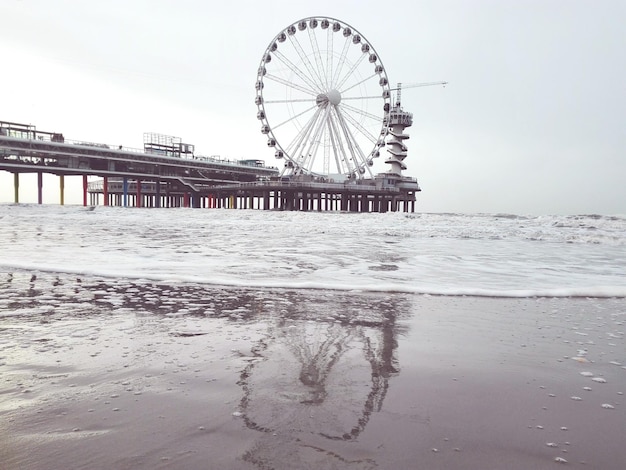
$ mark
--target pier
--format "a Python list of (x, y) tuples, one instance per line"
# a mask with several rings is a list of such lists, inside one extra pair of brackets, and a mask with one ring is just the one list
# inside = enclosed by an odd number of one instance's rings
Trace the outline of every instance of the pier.
[(157, 184), (149, 181), (138, 183), (126, 179), (108, 179), (106, 192), (102, 180), (89, 183), (90, 205), (99, 205), (102, 200), (105, 205), (144, 207), (178, 207), (312, 211), (377, 212), (415, 212), (415, 192), (414, 188), (383, 187), (384, 179), (362, 180), (366, 183), (336, 183), (279, 178), (263, 181), (194, 186), (191, 192), (186, 185), (174, 182), (167, 186), (167, 191), (159, 193)]
[[(144, 134), (144, 149), (134, 149), (98, 143), (66, 140), (62, 134), (40, 131), (30, 125), (0, 121), (0, 171), (7, 171), (13, 174), (15, 203), (19, 203), (20, 174), (37, 173), (38, 204), (43, 202), (43, 173), (59, 176), (60, 204), (64, 205), (65, 176), (82, 176), (82, 198), (84, 206), (175, 207), (317, 211), (378, 212), (398, 211), (415, 212), (415, 194), (420, 190), (416, 180), (393, 172), (380, 174), (371, 179), (348, 180), (340, 182), (310, 175), (280, 177), (278, 169), (265, 166), (263, 160), (248, 160), (230, 161), (212, 157), (195, 156), (193, 145), (184, 143), (178, 138), (156, 134)], [(100, 179), (93, 181), (87, 179), (94, 176)]]
[(248, 183), (242, 183), (235, 185), (216, 186), (212, 189), (213, 197), (219, 207), (268, 210), (327, 211), (362, 212), (381, 212), (395, 211), (415, 212), (415, 192), (398, 188), (387, 188), (377, 187), (375, 180), (367, 180), (370, 184), (314, 182), (297, 181), (275, 181)]
[[(52, 174), (59, 176), (60, 204), (64, 204), (65, 177), (78, 175), (83, 177), (83, 205), (109, 204), (116, 201), (108, 194), (124, 193), (123, 182), (132, 182), (133, 194), (133, 205), (141, 207), (152, 201), (154, 207), (161, 207), (159, 194), (191, 198), (200, 188), (209, 185), (255, 181), (259, 178), (267, 178), (278, 174), (278, 170), (260, 165), (258, 161), (230, 161), (212, 157), (195, 156), (193, 145), (184, 143), (178, 138), (156, 134), (144, 134), (144, 149), (134, 149), (98, 143), (66, 140), (63, 134), (41, 131), (30, 125), (0, 121), (0, 170), (11, 172), (14, 176), (14, 202), (19, 203), (20, 174), (37, 173), (38, 200), (41, 205), (43, 199), (43, 173)], [(142, 190), (145, 186), (152, 188), (157, 197), (142, 198)], [(103, 178), (98, 182), (88, 182), (89, 175)], [(119, 192), (115, 181), (122, 182)], [(100, 191), (102, 198), (97, 197)]]

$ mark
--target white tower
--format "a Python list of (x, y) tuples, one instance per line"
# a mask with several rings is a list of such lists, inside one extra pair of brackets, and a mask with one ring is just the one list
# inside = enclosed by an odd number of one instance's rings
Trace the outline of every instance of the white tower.
[(407, 148), (404, 142), (410, 136), (403, 131), (412, 125), (413, 119), (412, 113), (406, 112), (402, 109), (401, 102), (401, 92), (402, 88), (409, 88), (439, 85), (445, 86), (449, 82), (441, 81), (438, 82), (426, 82), (406, 84), (398, 83), (396, 88), (390, 91), (397, 90), (397, 98), (394, 106), (389, 113), (387, 125), (388, 135), (387, 145), (390, 156), (385, 162), (391, 166), (390, 170), (385, 174), (404, 182), (413, 181), (415, 186), (418, 187), (416, 180), (402, 176), (402, 171), (407, 169), (407, 165), (403, 162), (407, 155)]
[(394, 106), (390, 111), (385, 123), (387, 127), (387, 150), (389, 155), (385, 162), (391, 166), (387, 172), (376, 175), (375, 179), (378, 185), (384, 188), (396, 188), (408, 191), (421, 191), (417, 179), (411, 177), (403, 176), (402, 171), (408, 169), (404, 161), (408, 154), (408, 150), (405, 142), (410, 136), (403, 131), (412, 125), (413, 121), (413, 117), (412, 113), (404, 111), (401, 106), (400, 95), (401, 91), (400, 88), (401, 84), (398, 84), (397, 93), (397, 99)]
[(413, 114), (402, 110), (400, 103), (400, 92), (398, 89), (398, 99), (389, 114), (387, 150), (391, 156), (384, 162), (391, 166), (389, 172), (398, 176), (402, 175), (402, 170), (406, 170), (407, 166), (403, 161), (407, 156), (408, 150), (404, 142), (410, 136), (404, 133), (405, 128), (412, 126)]

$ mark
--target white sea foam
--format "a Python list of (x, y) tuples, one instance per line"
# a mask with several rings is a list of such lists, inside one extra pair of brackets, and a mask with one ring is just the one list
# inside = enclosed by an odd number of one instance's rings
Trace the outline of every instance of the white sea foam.
[(401, 213), (369, 214), (283, 212), (236, 210), (98, 208), (92, 211), (75, 206), (0, 205), (0, 235), (8, 248), (0, 251), (0, 270), (7, 272), (14, 270), (61, 272), (84, 276), (123, 277), (173, 283), (191, 282), (241, 287), (269, 287), (366, 291), (389, 291), (436, 295), (526, 297), (626, 297), (624, 270), (626, 263), (626, 218), (598, 216), (556, 216), (530, 217), (506, 215), (410, 214)]

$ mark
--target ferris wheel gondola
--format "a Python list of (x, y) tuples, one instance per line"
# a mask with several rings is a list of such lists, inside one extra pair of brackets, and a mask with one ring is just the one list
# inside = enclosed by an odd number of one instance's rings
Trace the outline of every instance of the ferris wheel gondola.
[(325, 177), (341, 175), (347, 178), (361, 178), (372, 174), (374, 159), (380, 156), (380, 148), (385, 145), (388, 117), (391, 106), (391, 95), (388, 77), (379, 56), (363, 35), (350, 25), (332, 18), (320, 17), (309, 17), (296, 22), (279, 32), (272, 40), (264, 52), (257, 72), (255, 101), (261, 133), (267, 137), (267, 146), (274, 150), (275, 157), (285, 161), (283, 174)]

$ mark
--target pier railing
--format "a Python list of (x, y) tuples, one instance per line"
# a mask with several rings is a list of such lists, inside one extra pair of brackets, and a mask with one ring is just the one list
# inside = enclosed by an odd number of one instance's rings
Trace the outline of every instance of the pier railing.
[(239, 188), (243, 189), (247, 188), (272, 189), (292, 188), (300, 190), (305, 189), (330, 190), (348, 190), (352, 192), (370, 192), (378, 190), (388, 193), (399, 193), (400, 189), (396, 187), (388, 187), (382, 188), (371, 184), (363, 185), (352, 182), (335, 183), (327, 182), (317, 182), (289, 181), (271, 181), (266, 181), (246, 182), (234, 184), (220, 185), (213, 186), (212, 189), (221, 190)]
[[(141, 148), (137, 148), (120, 145), (113, 145), (102, 143), (82, 140), (68, 139), (59, 134), (39, 131), (8, 132), (6, 128), (0, 128), (0, 138), (4, 138), (8, 141), (11, 139), (17, 139), (23, 141), (30, 141), (41, 144), (45, 143), (70, 145), (92, 149), (98, 149), (102, 151), (110, 150), (146, 156), (152, 156), (170, 158), (178, 160), (183, 160), (196, 161), (238, 167), (250, 167), (250, 159), (236, 159), (224, 158), (218, 155), (213, 155), (209, 156), (192, 154), (187, 155), (183, 154), (175, 157), (171, 156), (167, 156)], [(263, 169), (275, 169), (277, 168), (264, 165), (255, 165), (255, 167)]]

